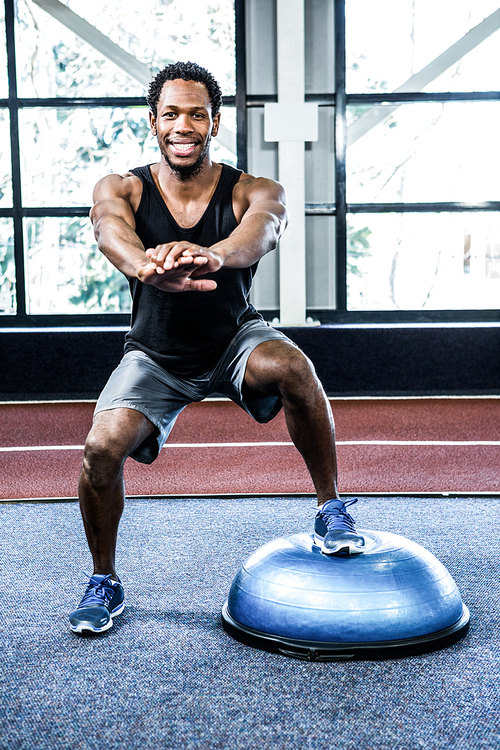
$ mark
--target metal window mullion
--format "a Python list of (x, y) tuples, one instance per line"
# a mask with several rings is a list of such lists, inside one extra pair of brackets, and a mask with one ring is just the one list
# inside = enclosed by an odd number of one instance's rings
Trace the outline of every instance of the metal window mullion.
[(23, 225), (19, 131), (19, 102), (17, 94), (17, 80), (15, 42), (15, 15), (14, 0), (5, 0), (5, 17), (9, 97), (8, 101), (10, 124), (11, 167), (13, 202), (14, 250), (16, 281), (16, 301), (17, 307), (16, 318), (26, 318), (26, 286)]
[(364, 93), (352, 93), (346, 94), (346, 100), (348, 105), (358, 104), (363, 105), (367, 105), (417, 103), (434, 103), (492, 101), (498, 101), (500, 98), (500, 91), (470, 92), (465, 91), (459, 92), (394, 92)]
[(236, 66), (235, 70), (236, 78), (236, 94), (235, 98), (237, 129), (237, 164), (238, 168), (246, 172), (248, 167), (247, 148), (247, 97), (246, 54), (245, 0), (235, 0), (235, 50)]
[[(331, 93), (304, 93), (304, 101), (308, 103), (316, 103), (320, 107), (331, 107), (335, 105), (335, 95)], [(278, 98), (276, 94), (247, 94), (247, 99), (246, 104), (247, 108), (256, 108), (263, 107), (269, 103), (276, 103)]]
[(475, 203), (471, 202), (464, 203), (451, 201), (451, 202), (409, 203), (371, 203), (347, 204), (347, 213), (401, 213), (423, 213), (492, 212), (500, 211), (500, 201), (492, 201)]
[[(53, 97), (49, 98), (18, 98), (18, 108), (89, 108), (89, 109), (101, 107), (106, 108), (129, 108), (142, 107), (147, 108), (147, 103), (145, 97), (100, 97), (96, 98), (86, 97), (73, 98), (63, 97)], [(222, 105), (231, 107), (235, 106), (235, 96), (223, 96), (222, 101)], [(0, 100), (0, 107), (1, 105), (3, 100)]]
[(335, 169), (336, 237), (336, 310), (347, 310), (347, 236), (346, 223), (347, 215), (346, 192), (346, 76), (345, 37), (345, 0), (335, 0), (334, 21), (335, 27), (334, 31), (335, 47), (334, 57), (335, 63), (335, 140), (334, 147)]

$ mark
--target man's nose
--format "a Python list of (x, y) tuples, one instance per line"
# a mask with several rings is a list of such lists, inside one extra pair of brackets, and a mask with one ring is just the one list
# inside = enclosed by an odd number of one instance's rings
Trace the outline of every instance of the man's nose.
[(191, 121), (187, 114), (180, 114), (176, 119), (175, 126), (175, 130), (179, 132), (191, 132), (193, 129)]

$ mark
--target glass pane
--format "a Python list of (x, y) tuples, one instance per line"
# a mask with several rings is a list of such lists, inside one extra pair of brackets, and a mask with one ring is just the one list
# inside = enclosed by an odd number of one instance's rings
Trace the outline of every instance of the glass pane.
[[(147, 107), (131, 108), (25, 109), (20, 112), (21, 160), (24, 206), (86, 206), (91, 204), (93, 188), (99, 179), (110, 173), (122, 174), (134, 167), (158, 161), (159, 153), (156, 140), (150, 134)], [(236, 159), (236, 116), (234, 108), (224, 108), (221, 119), (226, 129), (213, 142), (214, 158), (234, 164)]]
[(500, 296), (500, 213), (463, 212), (456, 213), (416, 214), (357, 214), (348, 216), (348, 310), (394, 310), (497, 309)]
[(312, 215), (306, 217), (306, 305), (308, 309), (334, 309), (336, 296), (335, 281), (336, 277), (335, 256), (331, 249), (335, 247), (335, 216)]
[(127, 62), (112, 62), (108, 56), (113, 54), (109, 42), (131, 55), (150, 70), (155, 71), (176, 60), (191, 60), (207, 67), (219, 81), (224, 94), (235, 94), (234, 0), (223, 0), (208, 4), (199, 0), (191, 0), (188, 10), (184, 0), (144, 0), (140, 3), (123, 0), (109, 12), (99, 3), (90, 3), (86, 0), (68, 0), (64, 3), (72, 12), (78, 28), (74, 31), (28, 0), (19, 0), (17, 38), (19, 95), (23, 97), (84, 96), (143, 96), (146, 92), (148, 73), (138, 73), (140, 81), (135, 78)]
[(2, 144), (2, 148), (0, 148), (0, 208), (12, 207), (13, 203), (12, 190), (11, 167), (10, 134), (10, 118), (7, 110), (0, 110), (0, 141)]
[(319, 107), (319, 136), (318, 141), (305, 143), (305, 199), (307, 203), (330, 203), (335, 201), (334, 139), (334, 133), (335, 127), (334, 123), (335, 113), (333, 107)]
[(427, 66), (436, 61), (424, 85), (415, 82), (405, 90), (414, 91), (487, 91), (500, 89), (500, 67), (498, 63), (498, 51), (500, 43), (500, 22), (493, 19), (486, 32), (488, 36), (473, 49), (469, 37), (465, 42), (466, 47), (459, 59), (445, 61), (436, 59), (485, 19), (498, 10), (498, 0), (438, 0), (385, 0), (381, 13), (381, 5), (370, 0), (346, 0), (346, 82), (348, 93), (392, 92)]
[[(304, 2), (305, 44), (305, 71), (305, 89), (306, 93), (331, 92), (335, 91), (335, 67), (334, 52), (335, 48), (334, 33), (334, 2), (321, 0), (318, 2)], [(262, 28), (259, 28), (259, 40), (262, 45)], [(262, 51), (258, 50), (257, 55), (261, 57)], [(262, 85), (257, 93), (262, 93)], [(250, 56), (251, 64), (255, 63)], [(276, 67), (273, 60), (272, 68)], [(275, 3), (270, 3), (271, 8)]]
[[(218, 136), (212, 140), (211, 145), (212, 150), (211, 155), (214, 161), (223, 162), (235, 167), (237, 163), (236, 144), (236, 108), (232, 107), (221, 107), (221, 125)], [(158, 156), (155, 156), (154, 161), (158, 161)]]
[(90, 222), (87, 218), (61, 218), (45, 217), (27, 219), (25, 225), (27, 256), (27, 307), (29, 314), (50, 314), (128, 312), (130, 308), (129, 288), (125, 276), (115, 269), (97, 249)]
[(91, 204), (93, 188), (99, 179), (110, 173), (123, 174), (133, 167), (156, 161), (156, 143), (150, 134), (146, 107), (126, 109), (97, 108), (93, 109), (26, 109), (20, 112), (21, 160), (23, 183), (23, 201), (26, 206), (86, 206)]
[(500, 128), (500, 102), (452, 102), (448, 103), (416, 103), (397, 106), (389, 105), (369, 108), (353, 107), (349, 110), (347, 165), (347, 200), (351, 203), (380, 202), (432, 202), (452, 201), (469, 202), (500, 200), (500, 184), (498, 178), (500, 168), (500, 150), (497, 145)]
[(16, 299), (16, 287), (14, 253), (13, 224), (12, 219), (0, 218), (0, 314), (4, 315), (15, 314), (17, 310)]
[(8, 98), (8, 87), (7, 64), (6, 41), (4, 9), (4, 3), (0, 3), (0, 8), (0, 98)]

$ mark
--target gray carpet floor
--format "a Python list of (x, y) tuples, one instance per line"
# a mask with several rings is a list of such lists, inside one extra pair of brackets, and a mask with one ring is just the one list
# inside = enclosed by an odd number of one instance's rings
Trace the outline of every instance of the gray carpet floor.
[(471, 613), (471, 630), (466, 638), (448, 649), (416, 657), (379, 662), (308, 663), (252, 649), (231, 639), (222, 629), (219, 615), (233, 577), (244, 560), (260, 545), (274, 538), (313, 529), (310, 498), (266, 498), (234, 500), (128, 500), (119, 537), (119, 572), (125, 586), (127, 606), (111, 631), (99, 637), (78, 637), (68, 630), (67, 617), (82, 595), (90, 565), (77, 504), (0, 504), (1, 618), (0, 748), (7, 750), (113, 750), (181, 748), (188, 750), (321, 750), (334, 747), (374, 750), (498, 749), (500, 745), (500, 670), (499, 657), (500, 587), (498, 543), (499, 499), (363, 498), (352, 510), (360, 527), (393, 531), (418, 542), (435, 554), (451, 572)]

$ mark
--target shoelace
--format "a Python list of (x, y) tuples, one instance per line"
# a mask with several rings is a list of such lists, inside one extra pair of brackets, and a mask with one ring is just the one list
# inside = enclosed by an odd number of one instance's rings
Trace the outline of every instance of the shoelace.
[(85, 573), (90, 580), (88, 587), (80, 603), (79, 607), (95, 605), (102, 605), (107, 606), (113, 596), (114, 592), (112, 585), (110, 582), (111, 574), (107, 575), (103, 580), (96, 584), (92, 579), (92, 577)]
[(345, 509), (359, 500), (355, 498), (345, 503), (341, 509), (333, 508), (318, 511), (325, 522), (325, 523), (329, 531), (338, 530), (347, 530), (356, 533), (355, 522), (351, 515), (347, 513)]

